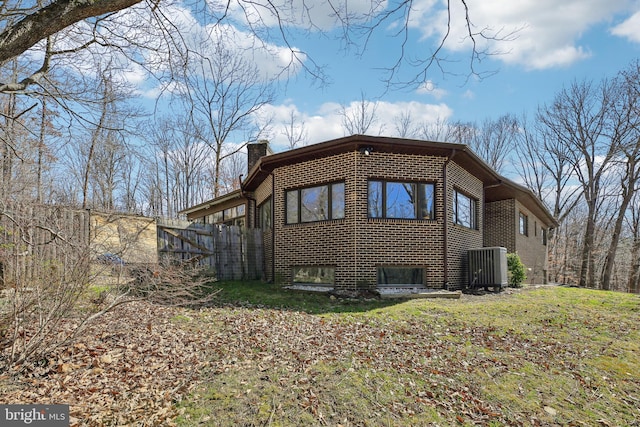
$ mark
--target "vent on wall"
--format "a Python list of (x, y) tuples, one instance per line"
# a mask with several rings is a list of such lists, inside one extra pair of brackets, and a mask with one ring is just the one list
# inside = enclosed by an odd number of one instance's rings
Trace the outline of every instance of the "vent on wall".
[(506, 256), (507, 250), (503, 247), (485, 247), (487, 248), (474, 249), (468, 250), (468, 260), (469, 286), (472, 288), (484, 287), (486, 290), (489, 286), (500, 289), (507, 286), (508, 282), (507, 271), (507, 260)]

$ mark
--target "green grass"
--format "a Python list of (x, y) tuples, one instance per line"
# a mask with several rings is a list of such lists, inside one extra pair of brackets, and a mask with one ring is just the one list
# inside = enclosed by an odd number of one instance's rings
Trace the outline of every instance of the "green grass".
[(196, 392), (180, 404), (182, 414), (177, 421), (182, 426), (272, 425), (277, 426), (318, 425), (407, 425), (472, 426), (595, 425), (636, 426), (640, 417), (640, 296), (564, 287), (547, 287), (486, 296), (463, 296), (461, 300), (357, 301), (331, 299), (327, 296), (285, 291), (269, 284), (223, 284), (217, 306), (190, 316), (189, 329), (220, 340), (211, 353), (211, 370), (204, 372)]
[(345, 312), (362, 312), (397, 304), (397, 301), (381, 300), (373, 298), (367, 299), (332, 298), (326, 293), (312, 292), (284, 289), (281, 285), (265, 283), (258, 281), (248, 282), (220, 282), (212, 284), (212, 288), (221, 290), (216, 299), (217, 304), (228, 304), (247, 307), (269, 308), (293, 310), (314, 314)]

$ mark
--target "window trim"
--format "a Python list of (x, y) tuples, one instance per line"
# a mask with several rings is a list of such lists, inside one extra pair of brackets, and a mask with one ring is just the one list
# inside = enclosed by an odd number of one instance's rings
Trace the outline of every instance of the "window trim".
[[(291, 271), (291, 283), (295, 285), (310, 286), (327, 287), (331, 287), (335, 286), (335, 279), (336, 267), (333, 265), (294, 265), (290, 267)], [(324, 269), (331, 270), (332, 281), (319, 282), (307, 281), (295, 281), (296, 274), (296, 270), (300, 269)]]
[(200, 218), (204, 224), (224, 225), (237, 225), (238, 222), (242, 222), (246, 223), (247, 213), (247, 203), (242, 203), (226, 208), (217, 210)]
[[(426, 286), (427, 267), (420, 265), (378, 265), (376, 268), (376, 283), (378, 287), (417, 287)], [(382, 283), (382, 269), (393, 270), (420, 270), (420, 283)]]
[[(436, 219), (436, 183), (432, 181), (395, 180), (380, 178), (369, 178), (367, 181), (367, 215), (368, 219), (402, 220), (419, 221), (432, 221)], [(428, 208), (430, 200), (430, 216), (426, 218), (419, 216), (419, 212), (421, 203), (413, 203), (414, 209), (414, 216), (410, 218), (394, 217), (389, 217), (387, 211), (387, 184), (408, 184), (415, 185), (417, 190), (419, 186), (431, 187), (431, 198), (426, 200)], [(372, 216), (371, 211), (371, 182), (381, 183), (381, 199), (382, 211), (381, 216)], [(423, 192), (416, 191), (421, 200)]]
[[(271, 230), (273, 227), (273, 199), (271, 196), (267, 198), (258, 206), (256, 211), (258, 215), (258, 219), (257, 224), (261, 230)], [(264, 214), (266, 208), (269, 213), (266, 219)], [(264, 221), (268, 218), (268, 224), (269, 225), (265, 226)]]
[[(316, 184), (302, 187), (287, 189), (284, 192), (285, 204), (284, 202), (285, 212), (284, 218), (285, 222), (285, 225), (304, 224), (331, 221), (344, 220), (346, 213), (346, 206), (343, 207), (342, 216), (334, 218), (334, 211), (333, 200), (334, 196), (333, 189), (336, 186), (342, 185), (343, 189), (342, 194), (342, 202), (344, 206), (346, 204), (345, 200), (346, 200), (345, 194), (346, 188), (345, 181), (331, 181), (333, 182)], [(320, 187), (327, 187), (328, 196), (327, 201), (327, 218), (309, 221), (302, 221), (302, 191)], [(296, 209), (296, 217), (295, 221), (289, 221), (289, 193), (295, 192), (297, 198)]]
[(519, 234), (525, 236), (529, 237), (528, 227), (529, 229), (528, 222), (528, 215), (521, 211), (519, 211), (518, 222), (518, 226)]
[[(479, 228), (478, 212), (479, 206), (479, 200), (476, 198), (461, 190), (454, 188), (453, 192), (452, 205), (452, 216), (453, 214), (452, 222), (456, 225), (472, 230), (478, 230)], [(462, 196), (470, 201), (470, 224), (468, 225), (459, 221), (458, 208), (458, 196)]]

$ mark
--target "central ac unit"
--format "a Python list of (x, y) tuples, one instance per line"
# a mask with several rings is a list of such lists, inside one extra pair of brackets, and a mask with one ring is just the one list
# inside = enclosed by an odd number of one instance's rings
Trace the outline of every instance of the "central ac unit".
[(486, 289), (490, 286), (497, 290), (507, 286), (508, 282), (507, 269), (507, 249), (503, 247), (485, 247), (487, 248), (472, 249), (468, 251), (468, 266), (469, 286), (472, 288), (484, 287)]

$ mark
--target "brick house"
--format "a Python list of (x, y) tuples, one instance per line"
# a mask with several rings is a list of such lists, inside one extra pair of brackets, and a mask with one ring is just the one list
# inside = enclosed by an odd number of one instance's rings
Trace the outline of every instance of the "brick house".
[(321, 286), (349, 289), (407, 285), (415, 287), (457, 289), (468, 286), (466, 259), (468, 249), (499, 246), (518, 253), (529, 270), (528, 281), (540, 283), (546, 280), (546, 237), (549, 229), (558, 224), (542, 203), (527, 189), (501, 176), (482, 161), (466, 145), (372, 136), (354, 135), (275, 154), (270, 153), (266, 142), (248, 145), (248, 174), (239, 190), (183, 211), (188, 219), (202, 222), (235, 224), (264, 229), (265, 279), (279, 283)]

